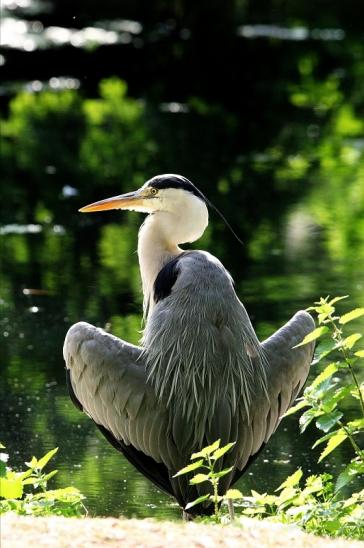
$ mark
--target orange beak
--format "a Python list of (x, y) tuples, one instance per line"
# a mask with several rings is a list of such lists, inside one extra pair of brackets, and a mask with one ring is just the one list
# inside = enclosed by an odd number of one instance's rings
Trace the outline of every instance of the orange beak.
[(87, 213), (107, 210), (120, 209), (133, 209), (136, 207), (141, 206), (143, 201), (145, 197), (141, 195), (140, 190), (132, 192), (98, 201), (83, 207), (79, 209), (79, 212)]

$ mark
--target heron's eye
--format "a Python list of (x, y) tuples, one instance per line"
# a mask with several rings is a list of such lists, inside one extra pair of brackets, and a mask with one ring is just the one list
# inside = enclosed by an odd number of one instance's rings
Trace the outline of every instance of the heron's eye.
[(158, 192), (159, 191), (155, 188), (153, 186), (150, 190), (150, 192), (152, 195), (156, 195)]

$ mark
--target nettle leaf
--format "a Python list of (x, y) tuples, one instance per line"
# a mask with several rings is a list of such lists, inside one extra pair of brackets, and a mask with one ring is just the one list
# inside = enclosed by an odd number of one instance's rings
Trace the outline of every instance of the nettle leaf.
[(191, 455), (191, 460), (193, 460), (197, 458), (205, 458), (218, 449), (220, 445), (220, 439), (216, 441), (211, 445), (204, 448), (200, 451)]
[(352, 349), (356, 342), (362, 338), (362, 335), (359, 333), (355, 333), (345, 338), (342, 343), (342, 346), (347, 349)]
[(345, 324), (363, 315), (364, 315), (364, 308), (356, 308), (340, 317), (339, 322), (339, 323), (344, 325)]
[(291, 407), (283, 416), (284, 417), (291, 415), (304, 408), (305, 407), (309, 406), (309, 403), (304, 399), (303, 399), (296, 404), (296, 405)]
[(226, 498), (235, 500), (243, 498), (243, 495), (240, 490), (236, 489), (229, 489), (226, 493)]
[(15, 477), (11, 478), (7, 478), (1, 477), (0, 480), (0, 497), (7, 499), (20, 499), (23, 494), (23, 487), (21, 479)]
[(338, 421), (342, 418), (343, 414), (343, 413), (337, 410), (320, 416), (317, 420), (316, 423), (317, 428), (325, 432), (328, 432), (332, 427), (336, 425)]
[(320, 438), (313, 444), (312, 449), (316, 448), (319, 445), (330, 439), (336, 434), (340, 431), (338, 430), (336, 430), (325, 435)]
[(225, 446), (218, 449), (212, 454), (211, 458), (214, 460), (216, 460), (220, 458), (232, 448), (236, 443), (237, 442), (232, 442), (225, 445)]
[(298, 344), (293, 347), (293, 348), (297, 348), (304, 345), (309, 343), (317, 339), (321, 336), (329, 331), (329, 329), (327, 326), (323, 326), (315, 329), (305, 336), (303, 340)]
[(189, 473), (199, 468), (203, 465), (203, 459), (200, 460), (195, 462), (183, 468), (174, 475), (173, 477), (175, 477)]
[(300, 430), (302, 434), (305, 431), (309, 425), (313, 420), (314, 419), (322, 413), (315, 409), (309, 408), (306, 412), (302, 414), (299, 420)]
[(328, 379), (331, 378), (334, 373), (338, 371), (338, 367), (336, 363), (330, 363), (314, 380), (311, 384), (311, 386), (316, 388), (317, 387), (323, 382)]
[(323, 357), (324, 358), (332, 352), (336, 347), (336, 342), (331, 339), (326, 339), (328, 340), (322, 340), (317, 346), (315, 350), (315, 353), (313, 361), (312, 360), (312, 365), (315, 365), (322, 361)]
[(354, 355), (360, 358), (364, 358), (364, 349), (362, 350), (360, 350), (356, 352), (355, 353)]
[(209, 480), (210, 478), (209, 474), (197, 474), (192, 478), (190, 479), (189, 483), (193, 485), (194, 484), (198, 484)]
[(339, 301), (344, 300), (342, 299), (346, 299), (350, 296), (348, 295), (344, 295), (346, 296), (339, 296), (334, 298), (327, 303), (330, 305), (332, 305)]
[(286, 480), (274, 491), (278, 491), (287, 488), (293, 487), (299, 484), (300, 481), (303, 475), (302, 469), (300, 468), (297, 470), (291, 475), (286, 478)]
[(187, 510), (204, 501), (208, 499), (209, 499), (210, 495), (206, 494), (199, 497), (193, 501), (187, 504), (185, 508)]
[(34, 456), (33, 456), (30, 462), (25, 462), (25, 465), (29, 468), (33, 469), (36, 468), (38, 461), (36, 457)]
[(40, 459), (38, 461), (36, 467), (41, 470), (42, 470), (52, 457), (57, 453), (58, 449), (58, 447), (55, 448), (51, 450), (45, 455)]
[(359, 418), (361, 419), (356, 419), (352, 421), (349, 422), (347, 426), (351, 429), (354, 430), (359, 430), (364, 429), (364, 418)]
[(346, 440), (348, 436), (347, 436), (346, 432), (342, 429), (340, 429), (335, 435), (330, 438), (325, 449), (324, 450), (321, 454), (319, 458), (318, 463), (322, 461), (325, 458), (335, 449), (342, 443)]
[(355, 461), (348, 464), (345, 468), (339, 475), (336, 482), (335, 487), (335, 491), (338, 491), (344, 487), (353, 480), (356, 476), (360, 474), (364, 474), (364, 463), (362, 462)]
[(224, 469), (218, 472), (215, 472), (211, 475), (215, 478), (220, 478), (230, 473), (233, 469), (233, 467), (229, 467), (231, 468)]

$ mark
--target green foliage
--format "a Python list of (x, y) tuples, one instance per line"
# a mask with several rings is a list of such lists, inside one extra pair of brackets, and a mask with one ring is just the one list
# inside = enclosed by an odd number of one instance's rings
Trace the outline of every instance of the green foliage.
[(214, 520), (218, 523), (221, 519), (220, 504), (229, 499), (238, 499), (242, 498), (241, 492), (237, 489), (231, 489), (227, 491), (225, 495), (219, 495), (219, 482), (222, 477), (230, 473), (233, 468), (231, 467), (221, 470), (215, 469), (217, 462), (235, 445), (234, 441), (220, 448), (220, 440), (218, 440), (211, 445), (204, 448), (199, 452), (192, 454), (191, 459), (193, 462), (179, 471), (174, 477), (176, 477), (193, 472), (197, 470), (203, 470), (204, 472), (195, 474), (189, 481), (190, 485), (195, 485), (207, 482), (210, 486), (211, 493), (204, 494), (186, 505), (186, 510), (191, 508), (206, 501), (211, 501), (214, 506)]
[[(59, 448), (55, 448), (39, 459), (33, 456), (30, 462), (24, 462), (28, 470), (17, 472), (6, 466), (9, 456), (5, 453), (0, 453), (0, 514), (11, 511), (21, 515), (33, 515), (37, 516), (60, 515), (69, 517), (74, 516), (82, 516), (85, 512), (85, 508), (82, 502), (84, 497), (77, 488), (71, 487), (52, 490), (47, 490), (48, 481), (57, 474), (57, 470), (53, 470), (45, 474), (43, 470), (49, 461), (57, 452)], [(25, 492), (29, 485), (33, 492), (27, 493)], [(5, 448), (1, 443), (0, 448)]]
[(341, 536), (356, 539), (364, 539), (364, 489), (344, 500), (339, 499), (335, 493), (332, 476), (328, 474), (314, 475), (310, 476), (301, 484), (303, 474), (301, 470), (297, 470), (294, 474), (288, 477), (276, 490), (278, 494), (262, 494), (252, 491), (250, 496), (243, 499), (242, 511), (244, 515), (290, 524), (298, 525), (308, 532), (320, 535), (327, 535), (336, 537)]

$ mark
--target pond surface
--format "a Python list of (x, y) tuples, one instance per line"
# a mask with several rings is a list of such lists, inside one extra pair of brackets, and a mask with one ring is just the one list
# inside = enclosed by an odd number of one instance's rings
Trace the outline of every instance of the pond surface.
[[(0, 96), (2, 123), (2, 191), (0, 229), (0, 440), (7, 446), (14, 467), (59, 445), (54, 465), (59, 471), (52, 485), (76, 485), (85, 495), (89, 514), (179, 518), (179, 508), (142, 476), (102, 438), (90, 420), (73, 407), (66, 390), (62, 352), (63, 338), (72, 323), (84, 319), (136, 344), (139, 338), (142, 300), (136, 252), (139, 215), (130, 213), (80, 216), (77, 208), (93, 201), (132, 190), (157, 173), (174, 172), (185, 174), (220, 208), (244, 242), (242, 247), (212, 210), (210, 226), (197, 246), (217, 256), (234, 276), (238, 295), (248, 310), (260, 339), (266, 338), (300, 308), (306, 308), (321, 296), (350, 294), (350, 300), (341, 303), (340, 313), (364, 304), (364, 147), (363, 98), (364, 50), (360, 18), (339, 2), (332, 2), (330, 11), (315, 9), (311, 17), (307, 2), (297, 2), (297, 13), (275, 7), (269, 15), (255, 3), (216, 3), (202, 16), (198, 2), (188, 14), (172, 6), (169, 14), (155, 2), (155, 11), (141, 10), (136, 1), (122, 9), (118, 3), (89, 1), (86, 13), (82, 2), (64, 3), (8, 0), (3, 25), (5, 40), (0, 58), (5, 77)], [(237, 485), (243, 490), (272, 491), (300, 465), (307, 474), (325, 471), (338, 472), (351, 455), (350, 445), (342, 444), (326, 462), (317, 465), (320, 448), (310, 449), (319, 435), (313, 426), (300, 436), (297, 416), (285, 418), (266, 448)]]

